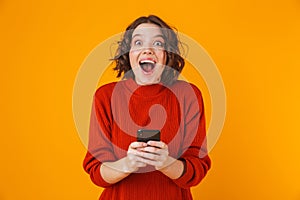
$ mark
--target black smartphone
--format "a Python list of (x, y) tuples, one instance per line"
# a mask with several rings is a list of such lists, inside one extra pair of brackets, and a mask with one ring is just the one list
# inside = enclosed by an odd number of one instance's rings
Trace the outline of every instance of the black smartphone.
[(137, 131), (137, 141), (139, 142), (143, 142), (147, 143), (149, 141), (160, 141), (160, 130), (153, 130), (141, 129)]

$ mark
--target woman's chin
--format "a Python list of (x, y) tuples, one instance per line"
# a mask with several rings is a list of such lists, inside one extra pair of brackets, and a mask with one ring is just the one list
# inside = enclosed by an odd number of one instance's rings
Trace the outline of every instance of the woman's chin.
[(139, 78), (141, 79), (136, 79), (137, 84), (140, 85), (150, 85), (159, 83), (159, 79), (155, 79), (151, 78), (152, 79), (144, 78)]

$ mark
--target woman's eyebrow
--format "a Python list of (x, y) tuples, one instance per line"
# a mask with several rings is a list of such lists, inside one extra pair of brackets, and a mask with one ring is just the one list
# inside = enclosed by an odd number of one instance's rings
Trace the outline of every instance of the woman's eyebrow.
[[(144, 35), (142, 34), (134, 34), (132, 37), (132, 38), (137, 37), (144, 37)], [(162, 37), (160, 38), (164, 39), (164, 36), (161, 34), (157, 34), (159, 35), (156, 35), (152, 38)]]
[(154, 38), (161, 37), (163, 40), (164, 38), (165, 37), (161, 34), (154, 36)]
[(142, 36), (142, 34), (134, 34), (132, 37), (132, 38), (140, 36)]

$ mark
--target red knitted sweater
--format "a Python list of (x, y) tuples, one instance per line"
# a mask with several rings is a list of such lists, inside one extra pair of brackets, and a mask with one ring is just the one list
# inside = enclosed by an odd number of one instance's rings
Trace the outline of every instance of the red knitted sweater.
[[(159, 84), (144, 86), (138, 86), (133, 79), (108, 84), (101, 87), (95, 93), (91, 115), (88, 151), (84, 160), (83, 165), (85, 171), (89, 174), (92, 181), (97, 185), (105, 188), (101, 195), (100, 199), (111, 200), (185, 200), (192, 199), (190, 187), (198, 184), (205, 176), (210, 167), (211, 163), (207, 154), (206, 143), (206, 139), (205, 122), (202, 97), (200, 92), (196, 86), (187, 83), (183, 81), (177, 81), (172, 85), (167, 87)], [(136, 140), (136, 131), (141, 128), (150, 129), (159, 129), (161, 132), (161, 141), (165, 142), (168, 146), (170, 156), (184, 161), (185, 165), (185, 169), (181, 177), (175, 180), (171, 179), (160, 172), (154, 170), (153, 166), (147, 166), (132, 174), (115, 184), (110, 184), (104, 181), (100, 173), (100, 167), (103, 162), (115, 161), (126, 156), (127, 150), (130, 143)]]

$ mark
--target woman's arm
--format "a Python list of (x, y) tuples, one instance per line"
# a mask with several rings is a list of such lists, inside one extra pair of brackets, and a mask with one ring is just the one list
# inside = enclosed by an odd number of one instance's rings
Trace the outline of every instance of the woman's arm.
[(184, 124), (185, 134), (180, 147), (182, 154), (179, 159), (185, 162), (185, 170), (181, 177), (173, 181), (177, 184), (177, 185), (184, 188), (188, 188), (195, 185), (199, 184), (206, 175), (211, 166), (211, 161), (208, 155), (206, 134), (204, 106), (202, 96), (200, 90), (196, 86), (191, 84), (193, 91), (186, 90), (185, 96), (186, 102), (185, 110), (183, 111), (184, 115)]
[(116, 183), (125, 178), (133, 172), (135, 170), (130, 170), (126, 169), (126, 157), (114, 162), (106, 162), (101, 165), (100, 169), (100, 173), (102, 177), (107, 183), (112, 184)]
[(137, 170), (141, 167), (145, 167), (147, 165), (140, 160), (144, 160), (138, 156), (136, 152), (138, 152), (140, 147), (141, 148), (142, 148), (148, 145), (147, 144), (142, 142), (134, 142), (130, 144), (130, 145), (127, 152), (127, 156), (117, 161), (113, 162), (106, 162), (101, 165), (100, 169), (100, 173), (102, 177), (107, 183), (112, 184), (116, 183), (125, 178), (129, 175)]
[(184, 165), (183, 161), (179, 160), (176, 159), (169, 156), (168, 159), (169, 161), (167, 162), (172, 163), (158, 170), (160, 171), (167, 176), (172, 179), (177, 179), (182, 176), (182, 175), (184, 172)]

